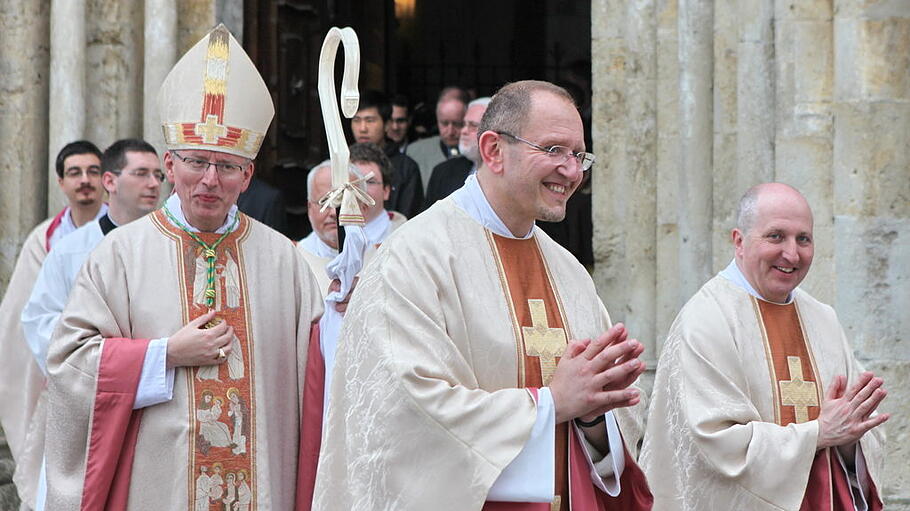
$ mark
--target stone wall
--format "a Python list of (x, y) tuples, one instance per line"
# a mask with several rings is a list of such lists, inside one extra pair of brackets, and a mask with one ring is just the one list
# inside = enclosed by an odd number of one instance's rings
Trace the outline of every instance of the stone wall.
[(595, 281), (614, 319), (624, 321), (648, 348), (647, 360), (652, 370), (670, 323), (689, 296), (733, 258), (729, 236), (738, 197), (751, 185), (776, 179), (796, 186), (808, 197), (815, 214), (816, 257), (803, 288), (836, 309), (858, 356), (868, 368), (884, 376), (890, 394), (881, 407), (894, 415), (887, 425), (889, 453), (883, 490), (890, 510), (910, 509), (910, 328), (910, 132), (910, 3), (905, 0), (743, 0), (736, 2), (701, 0), (592, 0), (592, 47), (594, 79), (594, 150), (599, 159), (594, 179)]

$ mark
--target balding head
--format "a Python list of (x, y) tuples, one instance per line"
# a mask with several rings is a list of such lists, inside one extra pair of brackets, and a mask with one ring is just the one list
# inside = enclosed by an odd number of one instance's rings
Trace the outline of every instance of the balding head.
[(809, 212), (810, 219), (812, 215), (808, 203), (805, 198), (798, 190), (791, 186), (783, 183), (764, 183), (755, 185), (748, 189), (739, 202), (736, 218), (736, 226), (741, 232), (746, 233), (752, 228), (758, 215), (758, 207), (760, 196), (766, 196), (770, 201), (790, 200), (794, 201), (794, 204), (801, 202)]
[(751, 187), (741, 199), (737, 215), (737, 227), (732, 232), (737, 265), (754, 289), (766, 300), (780, 303), (785, 302), (790, 294), (807, 274), (814, 256), (813, 219), (809, 204), (800, 192), (791, 186), (780, 183), (767, 183)]

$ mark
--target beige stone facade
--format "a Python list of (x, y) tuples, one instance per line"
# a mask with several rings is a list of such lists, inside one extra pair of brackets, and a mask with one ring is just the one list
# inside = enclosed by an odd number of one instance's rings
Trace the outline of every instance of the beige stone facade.
[(595, 280), (608, 309), (646, 344), (652, 372), (669, 326), (682, 304), (711, 276), (733, 259), (729, 235), (738, 198), (750, 185), (772, 180), (790, 183), (804, 192), (815, 211), (816, 257), (803, 288), (835, 307), (860, 360), (870, 369), (884, 376), (890, 395), (881, 407), (894, 415), (887, 425), (889, 454), (884, 491), (889, 509), (910, 509), (910, 321), (910, 125), (910, 1), (822, 0), (818, 1), (594, 0), (592, 4), (594, 107), (594, 151), (599, 156), (594, 178)]
[[(885, 377), (891, 394), (882, 407), (895, 414), (888, 426), (890, 455), (885, 492), (891, 510), (910, 509), (910, 368), (910, 81), (910, 0), (742, 0), (735, 2), (700, 0), (592, 0), (592, 53), (594, 77), (593, 148), (599, 158), (594, 177), (595, 281), (610, 311), (646, 343), (652, 370), (669, 324), (688, 297), (731, 259), (729, 233), (738, 196), (750, 185), (769, 180), (785, 181), (804, 191), (815, 211), (817, 245), (814, 267), (803, 287), (836, 307), (862, 362)], [(121, 137), (144, 136), (160, 147), (154, 93), (174, 61), (219, 20), (238, 33), (242, 25), (243, 0), (0, 0), (0, 290), (5, 289), (22, 241), (33, 226), (62, 205), (51, 160), (63, 143), (83, 136), (103, 147)]]

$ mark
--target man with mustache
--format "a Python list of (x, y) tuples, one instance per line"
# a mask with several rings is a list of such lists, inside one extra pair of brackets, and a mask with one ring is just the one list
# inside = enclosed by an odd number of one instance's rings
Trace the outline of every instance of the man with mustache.
[(725, 509), (764, 511), (831, 510), (879, 511), (883, 507), (877, 487), (881, 485), (884, 432), (879, 426), (890, 416), (874, 413), (886, 394), (882, 379), (862, 370), (833, 309), (797, 287), (808, 273), (814, 257), (813, 214), (806, 200), (796, 189), (781, 183), (765, 183), (750, 188), (739, 202), (736, 227), (731, 232), (734, 256), (728, 266), (704, 285), (683, 307), (670, 329), (656, 373), (640, 464), (654, 482), (655, 510), (682, 511)]
[[(108, 211), (97, 220), (90, 222), (59, 242), (44, 261), (29, 300), (21, 313), (22, 327), (29, 347), (40, 369), (46, 374), (46, 357), (53, 330), (65, 306), (76, 275), (91, 252), (109, 232), (118, 226), (134, 221), (157, 208), (161, 183), (164, 177), (157, 153), (151, 145), (141, 140), (125, 139), (114, 143), (104, 153), (101, 160), (102, 184), (109, 195)], [(33, 417), (33, 430), (28, 437), (28, 451), (39, 454), (44, 452), (45, 396), (42, 392), (37, 408), (40, 412)], [(46, 480), (41, 476), (35, 509), (44, 509), (44, 496), (46, 492)]]
[(20, 316), (42, 264), (49, 250), (79, 227), (104, 215), (108, 206), (102, 202), (101, 173), (100, 167), (101, 151), (92, 143), (84, 140), (69, 143), (60, 150), (55, 161), (58, 184), (67, 200), (67, 205), (55, 216), (46, 220), (33, 229), (25, 241), (0, 306), (0, 328), (5, 334), (0, 339), (0, 398), (0, 420), (16, 465), (14, 480), (21, 501), (34, 504), (41, 458), (26, 448), (27, 436), (32, 429), (32, 420), (39, 393), (43, 391), (45, 378), (25, 342), (20, 323)]
[[(175, 191), (159, 210), (107, 234), (80, 270), (48, 351), (47, 509), (148, 509), (192, 509), (201, 498), (194, 482), (203, 466), (244, 474), (240, 503), (254, 509), (294, 509), (298, 451), (302, 439), (300, 419), (311, 328), (322, 312), (320, 295), (311, 272), (290, 239), (238, 211), (236, 200), (252, 179), (256, 158), (275, 112), (269, 90), (247, 54), (225, 26), (220, 24), (182, 56), (166, 77), (159, 92), (158, 104), (167, 152), (162, 165)], [(229, 393), (248, 406), (242, 421), (250, 431), (231, 431), (227, 442), (213, 442), (196, 415), (196, 404), (213, 394), (216, 403)], [(244, 445), (233, 443), (243, 436)]]

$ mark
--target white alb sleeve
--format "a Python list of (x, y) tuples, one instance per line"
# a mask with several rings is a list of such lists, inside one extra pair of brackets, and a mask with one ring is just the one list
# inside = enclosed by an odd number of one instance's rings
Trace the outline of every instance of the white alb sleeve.
[(167, 338), (152, 339), (148, 345), (134, 402), (133, 409), (139, 409), (172, 400), (174, 382), (175, 368), (167, 369), (166, 365), (167, 355)]
[(552, 502), (555, 494), (555, 406), (549, 389), (545, 387), (538, 390), (537, 403), (537, 417), (530, 436), (524, 447), (510, 464), (505, 467), (489, 491), (487, 500), (505, 502)]

